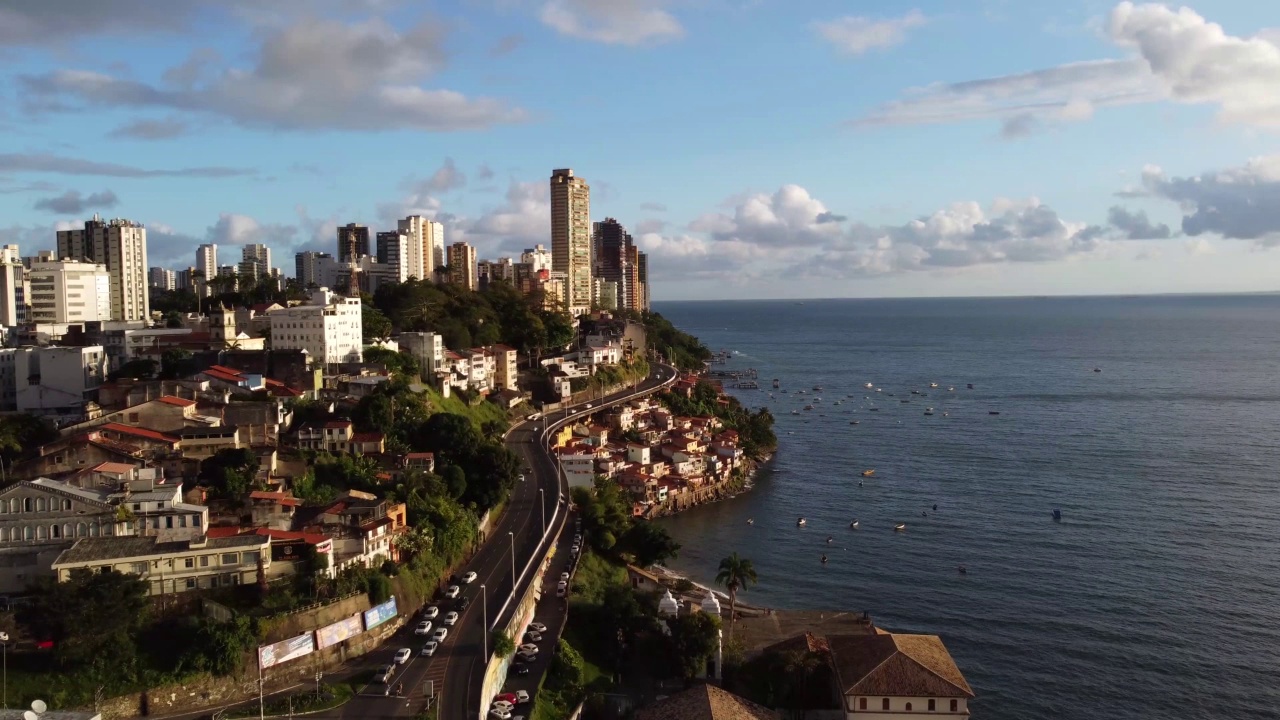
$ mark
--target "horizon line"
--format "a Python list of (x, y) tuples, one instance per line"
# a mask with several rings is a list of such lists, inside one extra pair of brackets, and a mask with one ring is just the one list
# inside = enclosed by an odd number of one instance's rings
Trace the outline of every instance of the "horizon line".
[(1043, 299), (1138, 298), (1172, 297), (1235, 296), (1280, 295), (1280, 289), (1267, 290), (1211, 291), (1104, 293), (1013, 295), (930, 295), (908, 296), (858, 296), (802, 297), (738, 298), (722, 298), (651, 300), (652, 304), (673, 303), (705, 303), (728, 302), (754, 303), (771, 302), (820, 302), (838, 300), (858, 300), (869, 301), (892, 300), (1008, 300), (1023, 299), (1034, 300)]

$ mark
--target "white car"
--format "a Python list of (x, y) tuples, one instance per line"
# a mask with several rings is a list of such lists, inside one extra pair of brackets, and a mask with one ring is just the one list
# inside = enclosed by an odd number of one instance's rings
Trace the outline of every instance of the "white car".
[(424, 636), (429, 634), (432, 628), (432, 622), (424, 620), (417, 625), (414, 631), (415, 635)]
[(567, 582), (570, 578), (570, 573), (566, 571), (561, 573), (560, 578), (560, 582)]
[(561, 585), (557, 587), (556, 596), (562, 598), (567, 596), (567, 589), (565, 585)]
[(537, 622), (531, 622), (528, 627), (529, 630), (540, 633), (545, 633), (548, 627), (541, 623)]
[(461, 579), (464, 584), (470, 584), (477, 579), (477, 573), (473, 572), (468, 572), (462, 575)]
[(429, 619), (435, 619), (439, 614), (439, 610), (437, 606), (430, 606), (422, 612), (422, 616)]
[(542, 640), (542, 636), (540, 633), (533, 631), (525, 632), (524, 639), (527, 642), (534, 643), (538, 642)]
[(451, 611), (445, 615), (442, 621), (443, 625), (450, 626), (455, 625), (459, 617), (458, 613)]
[(498, 720), (512, 720), (511, 708), (501, 707), (496, 704), (490, 710), (489, 715)]
[(539, 652), (539, 648), (537, 645), (530, 643), (526, 643), (519, 646), (518, 650), (523, 653), (530, 654), (536, 654)]
[(395, 671), (395, 667), (391, 665), (381, 667), (375, 672), (374, 681), (385, 684), (389, 683)]
[(412, 652), (410, 648), (401, 648), (395, 653), (394, 660), (396, 664), (401, 665), (405, 664), (410, 658), (412, 656)]
[(531, 698), (528, 692), (524, 690), (516, 690), (515, 693), (517, 697), (517, 704), (521, 704), (529, 702)]
[(448, 588), (445, 592), (445, 597), (452, 599), (457, 598), (461, 591), (459, 586), (453, 585)]
[(524, 483), (526, 479), (526, 475), (522, 472), (519, 476), (519, 481)]
[(525, 662), (533, 662), (537, 660), (537, 652), (526, 652), (522, 651), (517, 653), (517, 659), (521, 660)]
[(442, 627), (436, 629), (432, 637), (437, 643), (444, 641), (448, 634), (448, 628)]
[(432, 640), (425, 643), (420, 652), (421, 655), (429, 657), (433, 656), (439, 645), (437, 641)]
[(566, 589), (568, 585), (567, 580), (563, 579), (557, 583), (557, 589)]

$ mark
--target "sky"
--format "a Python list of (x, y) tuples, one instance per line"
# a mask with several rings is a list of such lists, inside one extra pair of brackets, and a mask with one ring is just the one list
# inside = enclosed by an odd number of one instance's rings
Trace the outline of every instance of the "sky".
[(765, 298), (1117, 294), (1279, 290), (1280, 286), (1280, 7), (1254, 0), (1201, 0), (1193, 6), (1082, 1), (955, 0), (924, 2), (805, 0), (167, 0), (161, 13), (153, 0), (0, 0), (0, 242), (17, 242), (24, 255), (55, 247), (54, 232), (100, 213), (146, 224), (151, 264), (185, 269), (200, 242), (218, 242), (221, 263), (237, 261), (239, 244), (265, 242), (288, 275), (297, 250), (336, 251), (335, 225), (356, 222), (384, 231), (406, 214), (428, 214), (445, 224), (447, 242), (470, 241), (483, 259), (510, 256), (550, 238), (548, 176), (566, 166), (591, 184), (592, 220), (617, 217), (649, 255), (653, 300)]

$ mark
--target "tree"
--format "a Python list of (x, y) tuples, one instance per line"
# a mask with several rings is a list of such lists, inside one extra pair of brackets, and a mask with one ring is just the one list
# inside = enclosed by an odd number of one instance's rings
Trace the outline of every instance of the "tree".
[(737, 552), (722, 559), (719, 564), (719, 569), (715, 579), (716, 583), (726, 588), (728, 592), (730, 601), (730, 635), (732, 636), (734, 625), (736, 621), (736, 595), (739, 589), (744, 589), (747, 585), (756, 583), (758, 579), (751, 560), (739, 556)]
[(632, 525), (622, 538), (621, 545), (634, 555), (636, 566), (647, 567), (677, 557), (681, 545), (672, 538), (664, 528), (646, 521), (633, 521)]
[(490, 645), (493, 655), (499, 658), (505, 658), (513, 653), (515, 649), (515, 644), (512, 638), (504, 631), (495, 629), (491, 634), (490, 639)]
[(226, 499), (241, 499), (247, 494), (257, 475), (259, 468), (258, 457), (248, 448), (233, 449), (227, 448), (218, 451), (212, 456), (202, 461), (199, 474), (200, 480), (212, 489), (217, 495)]
[(687, 680), (696, 677), (704, 671), (708, 660), (715, 652), (719, 644), (720, 619), (711, 614), (699, 612), (670, 618), (667, 622), (671, 632), (672, 665), (679, 667), (683, 678)]
[(364, 342), (370, 344), (383, 341), (391, 336), (393, 330), (391, 321), (378, 309), (370, 302), (362, 304), (362, 326)]
[(784, 672), (791, 682), (793, 689), (795, 707), (799, 708), (801, 717), (805, 716), (809, 703), (808, 691), (810, 679), (814, 672), (824, 664), (824, 660), (822, 656), (815, 652), (795, 650), (787, 653), (782, 657)]
[(157, 368), (157, 364), (154, 360), (146, 359), (136, 359), (127, 362), (114, 372), (110, 374), (109, 379), (116, 380), (123, 378), (128, 378), (138, 380), (154, 378)]
[(19, 414), (0, 416), (0, 458), (7, 466), (25, 455), (33, 453), (46, 444), (58, 439), (59, 433), (55, 426), (47, 419), (23, 413)]
[(65, 583), (43, 577), (35, 584), (31, 601), (19, 609), (18, 620), (31, 638), (52, 641), (54, 655), (61, 666), (68, 669), (86, 666), (118, 672), (132, 668), (136, 661), (136, 636), (148, 619), (148, 583), (132, 575), (122, 574), (109, 569), (99, 572), (75, 569)]
[(163, 353), (161, 357), (161, 366), (160, 379), (173, 379), (193, 374), (196, 370), (192, 353), (189, 351), (177, 348), (171, 348)]

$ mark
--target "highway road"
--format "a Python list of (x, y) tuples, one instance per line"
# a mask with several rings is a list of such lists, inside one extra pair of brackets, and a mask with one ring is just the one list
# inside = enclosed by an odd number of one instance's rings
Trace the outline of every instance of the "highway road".
[[(487, 663), (485, 621), (491, 627), (504, 627), (516, 606), (515, 600), (509, 601), (515, 577), (522, 592), (534, 574), (520, 577), (532, 557), (539, 552), (546, 524), (552, 525), (557, 536), (568, 518), (568, 490), (544, 444), (551, 428), (608, 406), (648, 393), (674, 380), (674, 369), (654, 363), (650, 377), (637, 386), (590, 402), (590, 411), (583, 405), (553, 413), (552, 417), (518, 423), (507, 435), (507, 446), (522, 458), (526, 479), (516, 484), (506, 511), (482, 541), (477, 552), (459, 573), (476, 572), (477, 580), (462, 586), (462, 595), (471, 601), (432, 658), (417, 655), (426, 638), (413, 636), (416, 617), (378, 650), (356, 661), (371, 673), (376, 668), (390, 663), (397, 649), (408, 646), (413, 652), (412, 660), (398, 668), (391, 687), (403, 682), (406, 697), (387, 696), (384, 684), (369, 684), (334, 716), (344, 718), (392, 718), (413, 716), (425, 706), (428, 681), (441, 709), (440, 720), (475, 720), (487, 699), (479, 696)], [(440, 617), (458, 607), (458, 600), (445, 600), (439, 605)], [(545, 671), (545, 658), (533, 671)], [(554, 568), (558, 575), (562, 568), (558, 562)], [(516, 714), (528, 714), (524, 706)], [(544, 648), (547, 658), (553, 648)]]

